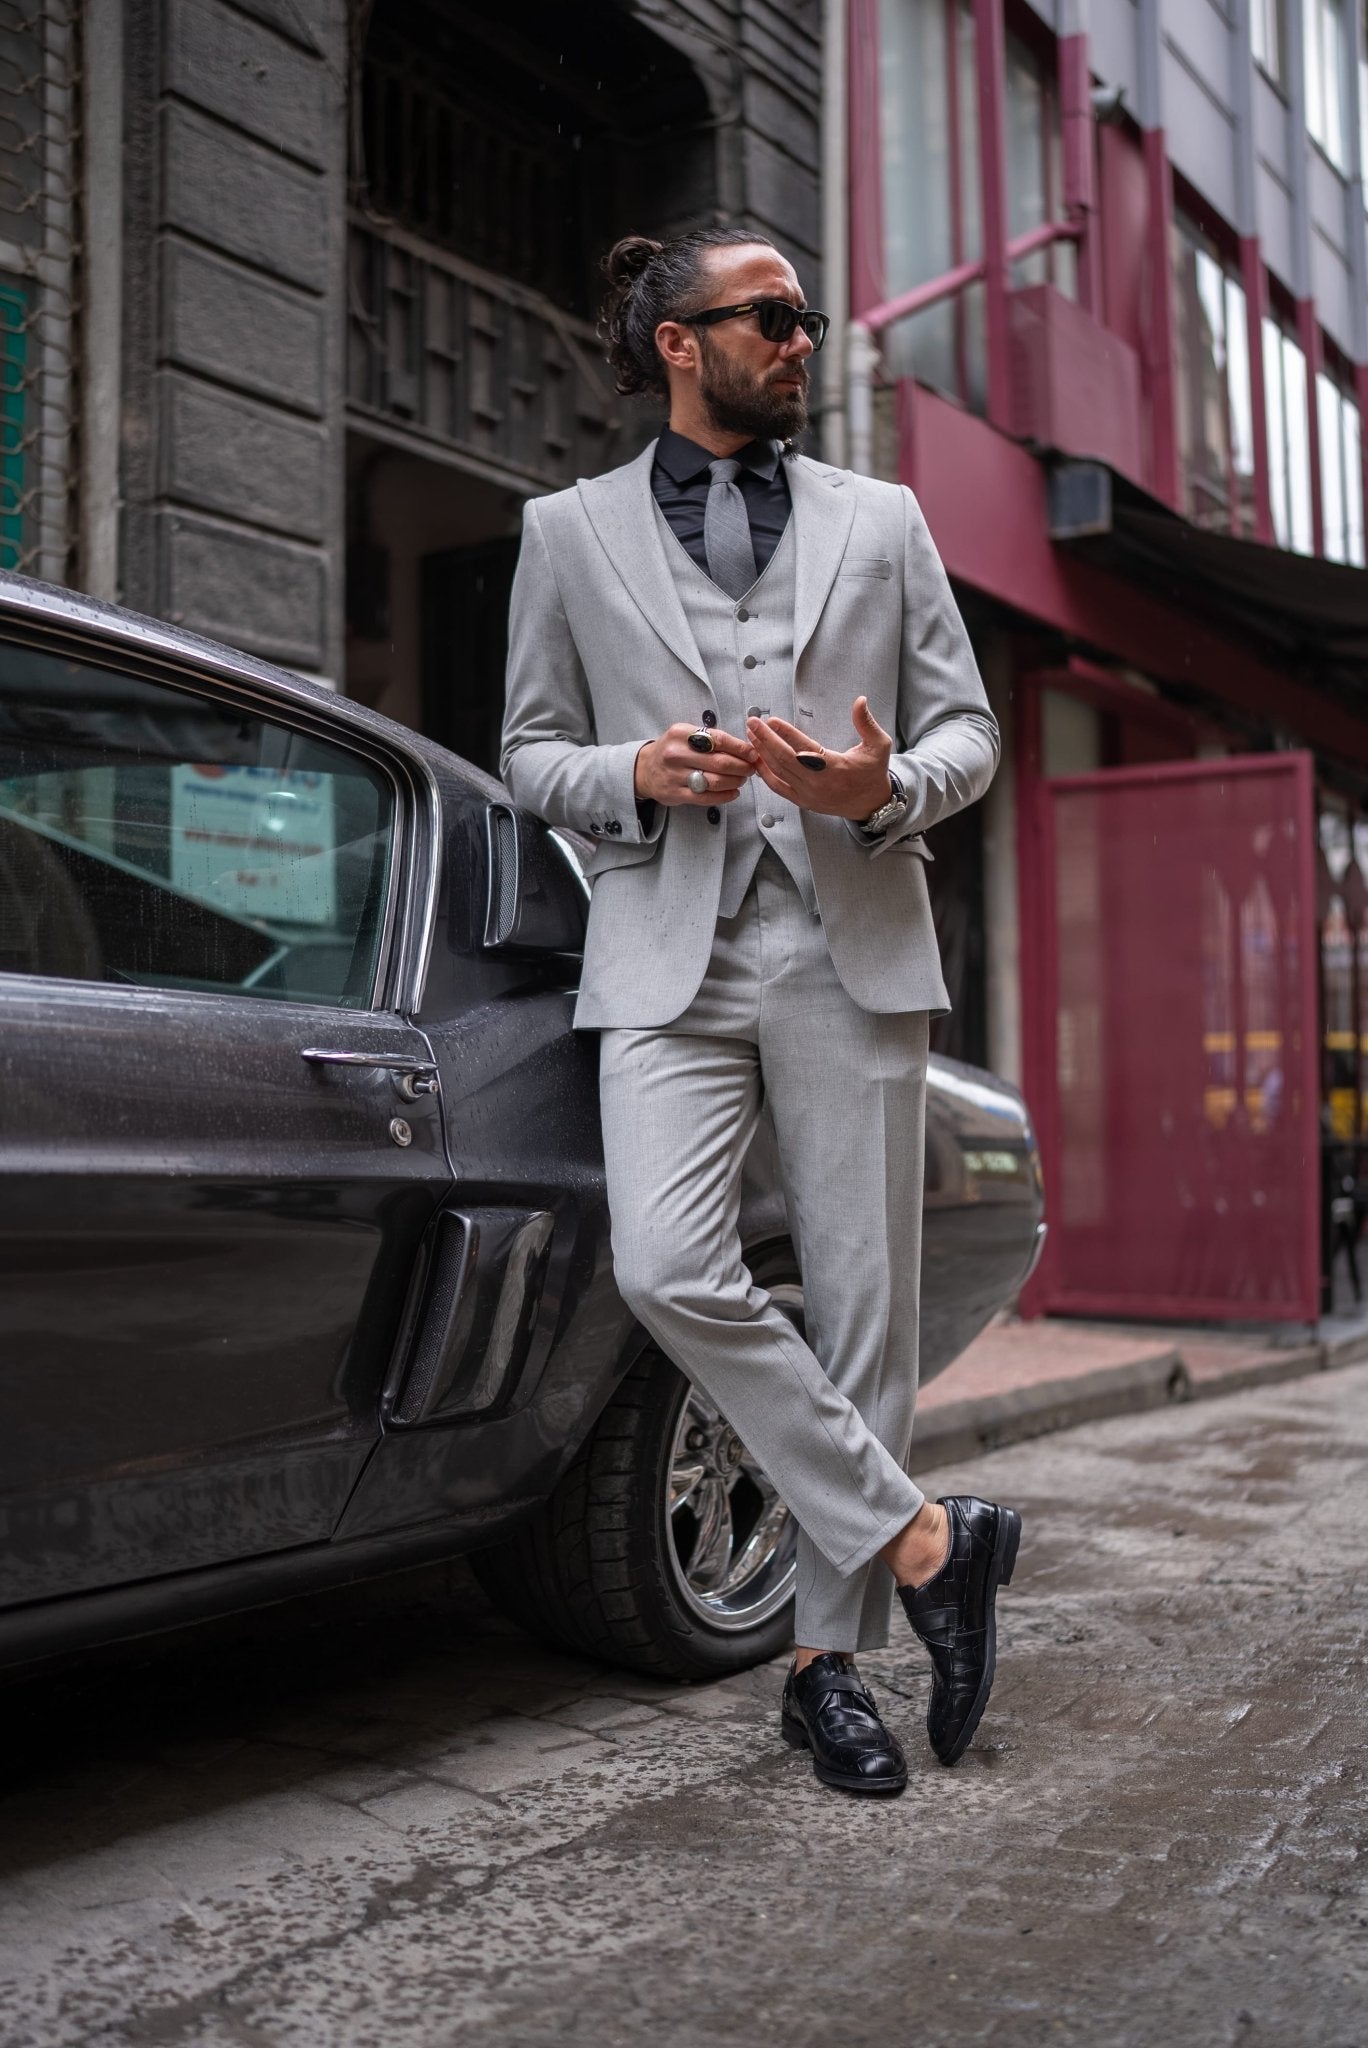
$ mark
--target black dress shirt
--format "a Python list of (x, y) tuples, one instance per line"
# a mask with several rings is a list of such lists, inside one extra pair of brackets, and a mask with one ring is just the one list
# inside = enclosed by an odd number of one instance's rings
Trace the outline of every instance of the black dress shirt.
[[(716, 458), (711, 452), (666, 426), (661, 432), (652, 468), (651, 489), (669, 525), (689, 555), (706, 575), (708, 567), (704, 538), (705, 509), (711, 481), (709, 465)], [(742, 465), (736, 481), (746, 503), (757, 574), (765, 572), (791, 517), (791, 500), (779, 442), (756, 440), (737, 451), (736, 458)]]

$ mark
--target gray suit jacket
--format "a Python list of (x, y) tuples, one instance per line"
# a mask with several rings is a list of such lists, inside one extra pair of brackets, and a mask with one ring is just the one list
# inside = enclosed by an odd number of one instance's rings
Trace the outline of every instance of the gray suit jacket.
[[(654, 442), (633, 462), (525, 507), (523, 543), (512, 598), (502, 774), (515, 800), (548, 821), (596, 837), (592, 900), (576, 1025), (648, 1028), (671, 1022), (688, 1006), (706, 971), (718, 912), (725, 833), (699, 806), (657, 807), (649, 834), (639, 824), (632, 781), (638, 749), (679, 719), (695, 722), (716, 703), (663, 550), (650, 487)], [(909, 792), (909, 810), (888, 836), (871, 847), (843, 820), (804, 811), (802, 825), (833, 965), (854, 1001), (873, 1012), (948, 1008), (927, 892), (923, 830), (982, 796), (997, 764), (999, 740), (964, 626), (917, 504), (908, 490), (796, 457), (787, 462), (798, 553), (793, 675), (799, 724), (830, 750), (852, 745), (851, 702), (863, 691), (879, 723), (896, 737), (892, 767)]]

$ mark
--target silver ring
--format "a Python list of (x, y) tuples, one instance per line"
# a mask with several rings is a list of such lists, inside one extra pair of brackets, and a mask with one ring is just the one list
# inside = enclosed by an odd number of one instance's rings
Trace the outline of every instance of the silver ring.
[(700, 769), (693, 769), (688, 776), (688, 787), (696, 796), (706, 794), (708, 790), (707, 776)]

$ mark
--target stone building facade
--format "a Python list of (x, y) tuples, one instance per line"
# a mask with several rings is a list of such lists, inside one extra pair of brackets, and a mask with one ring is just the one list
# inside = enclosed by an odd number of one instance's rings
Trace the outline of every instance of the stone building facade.
[(617, 235), (716, 220), (751, 223), (773, 236), (818, 289), (819, 0), (582, 0), (573, 9), (520, 0), (496, 8), (436, 0), (90, 0), (75, 20), (80, 75), (68, 135), (78, 156), (81, 391), (68, 395), (66, 548), (11, 547), (7, 558), (328, 680), (488, 761), (499, 708), (504, 604), (524, 499), (625, 459), (652, 426), (615, 397), (593, 330), (598, 255)]

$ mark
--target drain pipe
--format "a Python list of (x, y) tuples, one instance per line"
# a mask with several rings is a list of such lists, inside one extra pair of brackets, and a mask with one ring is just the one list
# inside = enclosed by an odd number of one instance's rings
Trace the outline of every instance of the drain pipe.
[(842, 468), (850, 462), (847, 408), (849, 281), (848, 60), (848, 0), (823, 0), (823, 57), (821, 123), (822, 277), (823, 302), (833, 321), (823, 362), (821, 432), (823, 460)]
[(847, 464), (857, 474), (874, 475), (874, 376), (879, 360), (879, 348), (871, 330), (858, 319), (847, 324), (845, 340), (847, 439)]

